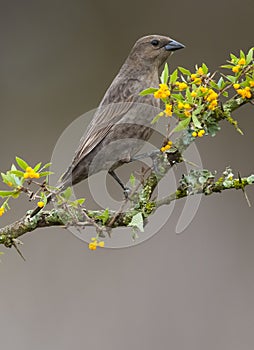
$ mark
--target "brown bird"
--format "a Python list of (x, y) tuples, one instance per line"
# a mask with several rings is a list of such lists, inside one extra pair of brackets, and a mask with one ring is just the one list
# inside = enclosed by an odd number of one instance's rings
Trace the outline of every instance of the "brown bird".
[[(130, 162), (134, 155), (139, 151), (142, 146), (143, 142), (149, 139), (153, 131), (149, 126), (154, 115), (149, 116), (149, 108), (154, 107), (160, 108), (160, 101), (151, 95), (141, 96), (138, 94), (143, 90), (151, 86), (156, 88), (159, 83), (159, 68), (173, 52), (184, 47), (182, 44), (168, 37), (159, 35), (150, 35), (141, 38), (136, 42), (129, 55), (115, 78), (106, 92), (88, 128), (80, 142), (80, 144), (68, 169), (61, 178), (57, 193), (72, 185), (74, 185), (85, 179), (89, 176), (103, 170), (107, 169), (110, 175), (114, 177), (125, 191), (126, 189), (113, 170), (126, 162)], [(36, 208), (31, 215), (32, 216), (39, 212), (41, 208)], [(51, 194), (48, 199), (48, 203), (52, 196)]]

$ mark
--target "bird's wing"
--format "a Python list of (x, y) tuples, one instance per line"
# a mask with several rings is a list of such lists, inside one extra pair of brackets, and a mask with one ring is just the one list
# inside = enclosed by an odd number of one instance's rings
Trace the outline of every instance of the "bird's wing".
[(140, 100), (139, 91), (136, 90), (140, 83), (139, 79), (128, 79), (128, 78), (121, 81), (115, 79), (109, 88), (105, 95), (92, 120), (86, 132), (82, 138), (72, 161), (72, 168), (74, 167), (102, 141), (114, 126), (130, 109), (133, 105), (134, 102), (138, 102)]

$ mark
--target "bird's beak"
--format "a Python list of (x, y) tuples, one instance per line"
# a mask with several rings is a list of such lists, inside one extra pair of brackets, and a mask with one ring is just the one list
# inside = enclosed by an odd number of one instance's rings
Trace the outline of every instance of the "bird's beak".
[(165, 48), (165, 50), (170, 51), (175, 51), (181, 49), (185, 47), (184, 45), (174, 40), (170, 40), (172, 41), (168, 41), (170, 42), (164, 46)]

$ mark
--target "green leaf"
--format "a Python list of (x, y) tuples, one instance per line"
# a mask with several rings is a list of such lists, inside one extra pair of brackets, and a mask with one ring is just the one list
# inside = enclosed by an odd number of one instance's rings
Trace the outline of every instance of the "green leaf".
[(166, 84), (167, 84), (169, 76), (169, 73), (168, 64), (166, 63), (163, 70), (160, 78), (161, 82), (161, 83)]
[(178, 101), (183, 101), (184, 99), (182, 94), (173, 94), (170, 96)]
[(207, 74), (208, 72), (208, 68), (204, 62), (202, 65), (202, 67), (204, 74)]
[(16, 157), (16, 161), (20, 168), (25, 171), (28, 166), (28, 164), (22, 159), (18, 157)]
[(178, 69), (173, 70), (175, 71), (170, 75), (170, 83), (173, 84), (175, 83), (178, 77)]
[(246, 57), (246, 64), (252, 63), (250, 62), (253, 60), (253, 56), (254, 48), (251, 48), (248, 53)]
[(193, 100), (193, 96), (192, 98), (191, 94), (189, 86), (186, 90), (186, 98), (187, 102), (192, 102)]
[(215, 89), (219, 90), (219, 88), (217, 84), (218, 83), (214, 83), (216, 82), (212, 80), (209, 82), (209, 85), (214, 89)]
[(17, 170), (12, 170), (7, 173), (9, 173), (15, 175), (17, 175), (19, 177), (23, 177), (24, 176), (24, 172)]
[(49, 175), (54, 174), (54, 172), (48, 171), (44, 172), (41, 172), (39, 173), (40, 177), (44, 177)]
[(142, 232), (144, 232), (144, 226), (143, 217), (141, 213), (140, 212), (138, 213), (137, 214), (133, 216), (131, 221), (128, 225), (128, 226), (139, 229)]
[(232, 61), (237, 61), (238, 59), (236, 55), (235, 57), (235, 55), (231, 53), (230, 56)]
[(102, 214), (97, 217), (97, 218), (101, 220), (103, 225), (105, 225), (107, 221), (109, 218), (109, 210), (107, 207)]
[(178, 123), (178, 125), (174, 128), (172, 132), (178, 132), (183, 130), (187, 128), (191, 120), (191, 117), (186, 117), (188, 118), (184, 119)]
[(159, 114), (163, 113), (161, 112), (155, 116), (151, 122), (151, 124), (154, 124), (158, 122), (158, 120), (163, 116)]
[(132, 187), (136, 186), (135, 185), (136, 179), (133, 173), (131, 173), (130, 178), (129, 180)]
[(194, 124), (195, 127), (199, 129), (203, 128), (202, 127), (202, 126), (195, 114), (192, 114), (192, 120)]
[(0, 191), (0, 197), (5, 197), (12, 196), (16, 194), (16, 191)]
[(227, 96), (229, 95), (227, 91), (225, 91), (221, 94), (225, 97), (229, 97)]
[(229, 69), (233, 69), (231, 68), (235, 66), (232, 65), (222, 65), (221, 68)]
[(61, 193), (61, 195), (64, 199), (69, 200), (72, 194), (72, 190), (71, 187), (68, 187), (65, 191)]
[(240, 52), (240, 58), (244, 58), (245, 60), (245, 55), (243, 51), (241, 49)]
[(46, 163), (40, 170), (40, 171), (44, 170), (52, 165), (52, 163)]
[(34, 171), (37, 172), (40, 168), (42, 163), (40, 162), (37, 164), (36, 165), (34, 168)]
[(220, 78), (217, 84), (220, 90), (221, 89), (223, 88), (225, 84), (224, 85), (224, 81), (223, 77), (220, 77)]
[[(144, 96), (147, 95), (152, 94), (157, 91), (158, 91), (158, 88), (149, 88), (147, 89), (146, 89), (140, 92), (139, 94), (140, 96)], [(44, 167), (45, 169), (45, 166)]]
[(181, 73), (188, 76), (191, 76), (191, 72), (189, 70), (182, 67), (178, 67)]
[(237, 77), (229, 75), (226, 76), (226, 77), (231, 83), (235, 83), (237, 81)]

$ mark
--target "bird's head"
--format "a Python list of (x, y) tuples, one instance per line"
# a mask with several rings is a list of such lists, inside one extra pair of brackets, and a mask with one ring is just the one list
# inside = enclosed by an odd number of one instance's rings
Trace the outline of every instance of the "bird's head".
[(185, 47), (184, 45), (168, 37), (159, 35), (149, 35), (139, 39), (135, 44), (130, 53), (129, 58), (130, 59), (140, 63), (143, 65), (147, 65), (156, 64), (158, 67), (162, 65), (171, 54), (175, 51)]

